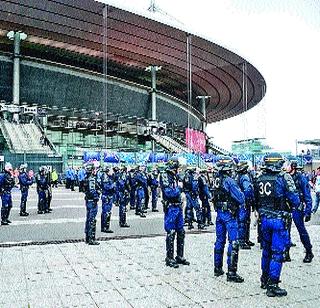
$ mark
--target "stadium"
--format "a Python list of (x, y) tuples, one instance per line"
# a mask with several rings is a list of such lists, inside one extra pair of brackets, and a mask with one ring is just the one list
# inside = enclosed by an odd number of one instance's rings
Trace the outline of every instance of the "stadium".
[(86, 152), (112, 152), (137, 153), (141, 152), (202, 153), (206, 152), (223, 153), (223, 149), (211, 143), (205, 132), (207, 124), (236, 116), (258, 104), (266, 93), (266, 83), (259, 71), (245, 59), (221, 46), (187, 30), (109, 5), (91, 0), (0, 0), (0, 79), (1, 119), (0, 148), (3, 160), (19, 163), (23, 161), (35, 168), (41, 164), (53, 165), (60, 171), (66, 164), (81, 164)]

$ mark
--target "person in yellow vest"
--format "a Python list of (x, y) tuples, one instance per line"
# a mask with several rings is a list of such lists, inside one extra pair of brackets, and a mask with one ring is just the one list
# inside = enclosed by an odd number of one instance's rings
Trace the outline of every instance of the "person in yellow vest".
[(52, 186), (57, 188), (58, 186), (57, 187), (58, 181), (58, 174), (56, 170), (57, 169), (53, 169), (52, 174), (51, 172), (51, 176)]

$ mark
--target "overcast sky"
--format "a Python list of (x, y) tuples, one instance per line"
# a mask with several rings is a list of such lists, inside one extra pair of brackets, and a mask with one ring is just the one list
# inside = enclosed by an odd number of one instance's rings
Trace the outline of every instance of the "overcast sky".
[[(233, 118), (209, 125), (207, 131), (208, 135), (214, 137), (218, 145), (230, 149), (232, 140), (256, 137), (266, 137), (268, 144), (272, 146), (277, 150), (290, 150), (295, 152), (295, 140), (320, 138), (320, 117), (317, 113), (320, 91), (320, 0), (188, 0), (155, 0), (157, 6), (183, 23), (192, 32), (200, 34), (213, 41), (242, 56), (256, 67), (265, 78), (267, 85), (267, 92), (265, 98), (255, 107), (242, 115)], [(103, 2), (138, 11), (146, 11), (151, 0), (104, 0)]]

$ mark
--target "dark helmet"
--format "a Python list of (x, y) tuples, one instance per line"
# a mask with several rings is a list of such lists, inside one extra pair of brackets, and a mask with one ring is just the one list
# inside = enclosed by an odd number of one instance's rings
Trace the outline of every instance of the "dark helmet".
[(85, 167), (86, 172), (88, 173), (92, 173), (93, 172), (95, 167), (93, 163), (87, 163)]
[(220, 157), (219, 157), (214, 166), (215, 169), (220, 172), (229, 172), (233, 170), (234, 164), (234, 163), (231, 157), (227, 156), (222, 156)]
[(270, 154), (266, 154), (263, 159), (264, 163), (264, 168), (269, 170), (278, 172), (281, 171), (284, 161), (283, 157), (278, 153), (268, 153)]
[(170, 170), (177, 170), (180, 166), (180, 165), (179, 161), (177, 157), (173, 157), (169, 159), (167, 163), (167, 169)]
[(103, 171), (106, 173), (108, 173), (110, 171), (110, 167), (108, 165), (104, 165), (103, 167)]
[(290, 161), (290, 165), (291, 169), (294, 169), (299, 170), (303, 169), (303, 167), (299, 160), (294, 159)]
[(249, 165), (247, 161), (239, 161), (239, 162), (236, 167), (236, 171), (240, 173), (245, 172), (246, 172), (249, 167)]
[(27, 169), (28, 165), (26, 164), (21, 164), (19, 168), (19, 169), (21, 172), (25, 172)]
[(47, 171), (47, 167), (45, 166), (40, 166), (39, 169), (40, 174), (41, 173), (45, 173)]
[(118, 172), (119, 171), (119, 167), (118, 166), (114, 166), (113, 169), (114, 172)]

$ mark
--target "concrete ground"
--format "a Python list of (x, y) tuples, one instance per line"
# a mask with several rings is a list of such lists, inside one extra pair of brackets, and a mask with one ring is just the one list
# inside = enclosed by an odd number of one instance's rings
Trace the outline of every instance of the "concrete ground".
[[(26, 218), (18, 216), (17, 201), (20, 193), (14, 192), (14, 208), (12, 217), (13, 225), (0, 227), (0, 307), (31, 307), (138, 307), (246, 307), (250, 305), (254, 307), (320, 307), (320, 265), (319, 261), (320, 251), (318, 243), (320, 239), (317, 222), (319, 218), (316, 214), (308, 227), (313, 244), (315, 257), (312, 264), (303, 264), (304, 251), (294, 226), (292, 232), (293, 240), (298, 246), (291, 249), (292, 262), (284, 264), (281, 286), (287, 289), (289, 295), (284, 298), (268, 298), (259, 286), (261, 252), (257, 244), (251, 251), (240, 251), (239, 272), (246, 280), (243, 284), (227, 283), (225, 275), (216, 279), (213, 274), (213, 248), (215, 237), (212, 226), (206, 233), (202, 232), (187, 233), (185, 255), (192, 265), (171, 269), (164, 265), (165, 249), (165, 238), (162, 227), (162, 213), (150, 213), (148, 218), (144, 220), (136, 217), (131, 210), (128, 221), (133, 227), (123, 230), (118, 228), (116, 222), (112, 223), (116, 233), (108, 237), (99, 233), (103, 240), (99, 246), (89, 246), (80, 241), (83, 236), (83, 219), (85, 211), (82, 195), (59, 188), (54, 195), (53, 214), (37, 215), (35, 194), (31, 191), (29, 208), (31, 215)], [(51, 240), (61, 240), (63, 244), (45, 244)], [(252, 240), (256, 239), (256, 232), (252, 230)], [(70, 243), (62, 241), (75, 239)]]

